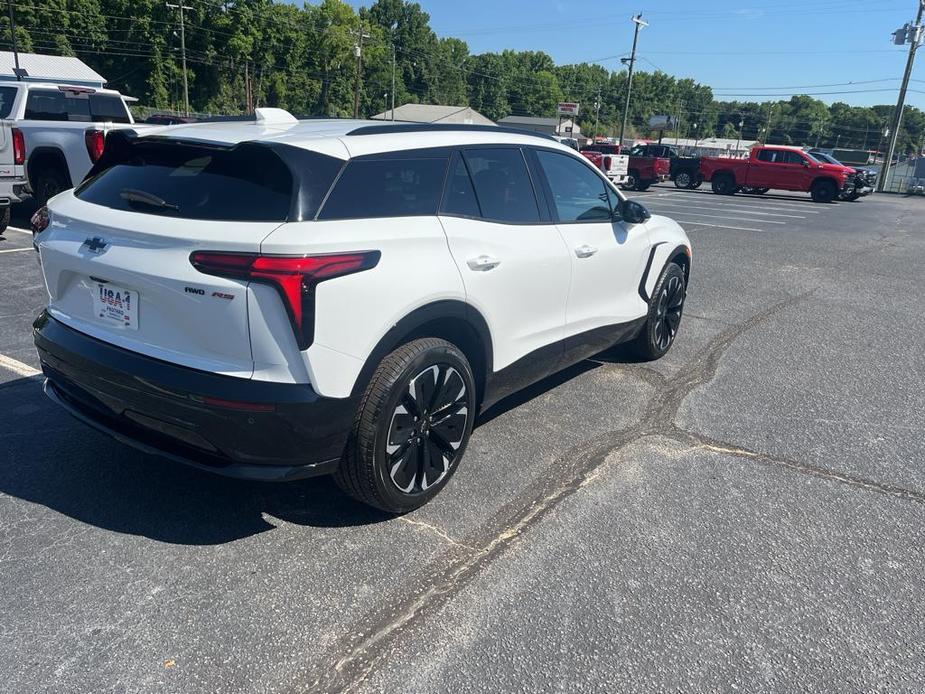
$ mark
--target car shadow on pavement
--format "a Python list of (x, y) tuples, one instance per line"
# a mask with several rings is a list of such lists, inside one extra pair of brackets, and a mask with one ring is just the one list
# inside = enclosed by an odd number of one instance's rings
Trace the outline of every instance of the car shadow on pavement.
[(0, 385), (0, 451), (0, 493), (35, 503), (93, 526), (170, 543), (203, 545), (227, 543), (273, 529), (274, 518), (299, 525), (329, 528), (367, 525), (390, 520), (390, 516), (354, 501), (339, 490), (330, 477), (279, 483), (242, 481), (200, 471), (172, 461), (141, 453), (81, 424), (47, 400), (41, 388), (41, 377), (23, 378)]

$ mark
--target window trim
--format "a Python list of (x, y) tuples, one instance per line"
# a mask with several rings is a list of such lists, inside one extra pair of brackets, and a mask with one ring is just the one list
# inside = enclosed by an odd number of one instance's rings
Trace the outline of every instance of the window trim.
[[(611, 224), (622, 222), (622, 213), (620, 209), (614, 210), (611, 206), (611, 220), (600, 219), (594, 220), (560, 220), (557, 209), (552, 201), (554, 200), (551, 187), (537, 157), (536, 164), (539, 170), (538, 174), (542, 179), (544, 187), (544, 196), (547, 196), (548, 202), (552, 216), (551, 223), (559, 225), (577, 225), (606, 223)], [(605, 187), (610, 186), (610, 190), (616, 192), (615, 186), (594, 166), (585, 157), (581, 157), (582, 160), (577, 163), (586, 167), (601, 181)], [(552, 148), (531, 146), (533, 152), (546, 151), (563, 156), (571, 157), (572, 155)], [(615, 196), (621, 207), (624, 201), (619, 195)]]

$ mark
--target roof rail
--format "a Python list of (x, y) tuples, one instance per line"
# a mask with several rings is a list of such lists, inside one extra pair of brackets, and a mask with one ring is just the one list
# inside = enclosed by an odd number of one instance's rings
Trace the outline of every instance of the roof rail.
[(396, 133), (455, 131), (470, 132), (489, 132), (515, 134), (536, 137), (556, 141), (554, 137), (538, 132), (508, 127), (477, 124), (453, 124), (431, 123), (419, 123), (405, 122), (403, 123), (361, 126), (348, 132), (348, 136), (374, 135)]

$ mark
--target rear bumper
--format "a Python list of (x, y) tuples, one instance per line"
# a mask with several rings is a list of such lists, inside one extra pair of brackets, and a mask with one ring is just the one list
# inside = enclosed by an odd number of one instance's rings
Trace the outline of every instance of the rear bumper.
[(63, 325), (43, 312), (34, 323), (34, 338), (46, 379), (45, 390), (51, 399), (81, 421), (137, 449), (228, 476), (260, 480), (290, 480), (333, 472), (340, 460), (353, 419), (358, 400), (326, 398), (317, 394), (308, 384), (279, 384), (217, 375), (171, 364), (110, 345)]

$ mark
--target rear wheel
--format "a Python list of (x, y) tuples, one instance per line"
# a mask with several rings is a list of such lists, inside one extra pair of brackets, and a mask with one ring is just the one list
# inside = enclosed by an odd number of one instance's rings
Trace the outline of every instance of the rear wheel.
[(633, 342), (633, 350), (642, 359), (652, 361), (665, 355), (672, 345), (680, 325), (686, 293), (686, 284), (684, 272), (677, 263), (668, 263), (656, 284), (649, 302), (649, 309), (646, 322), (640, 333)]
[(634, 190), (641, 192), (646, 190), (651, 186), (652, 182), (650, 181), (644, 181), (637, 178), (635, 185)]
[(677, 188), (688, 189), (693, 187), (693, 179), (690, 173), (686, 171), (681, 171), (675, 176), (674, 183)]
[(635, 190), (638, 182), (638, 172), (635, 170), (629, 170), (623, 182), (622, 187), (625, 190)]
[(704, 180), (702, 175), (698, 173), (695, 177), (693, 183), (691, 187), (692, 189), (696, 189), (702, 186)]
[(391, 513), (404, 513), (424, 505), (445, 486), (456, 470), (465, 450), (475, 417), (475, 386), (470, 365), (460, 350), (450, 343), (436, 338), (421, 338), (403, 345), (385, 357), (374, 374), (361, 402), (344, 458), (335, 475), (336, 482), (345, 492), (365, 503)]
[(731, 195), (735, 193), (737, 189), (734, 179), (730, 174), (716, 174), (711, 181), (711, 188), (714, 193), (722, 195)]
[(46, 205), (49, 199), (61, 192), (71, 187), (70, 183), (67, 179), (64, 173), (54, 168), (46, 167), (38, 171), (32, 179), (32, 186), (35, 200), (39, 207)]
[(833, 201), (837, 194), (837, 189), (835, 185), (832, 181), (822, 180), (817, 182), (812, 186), (811, 193), (812, 201), (819, 203), (828, 203)]

